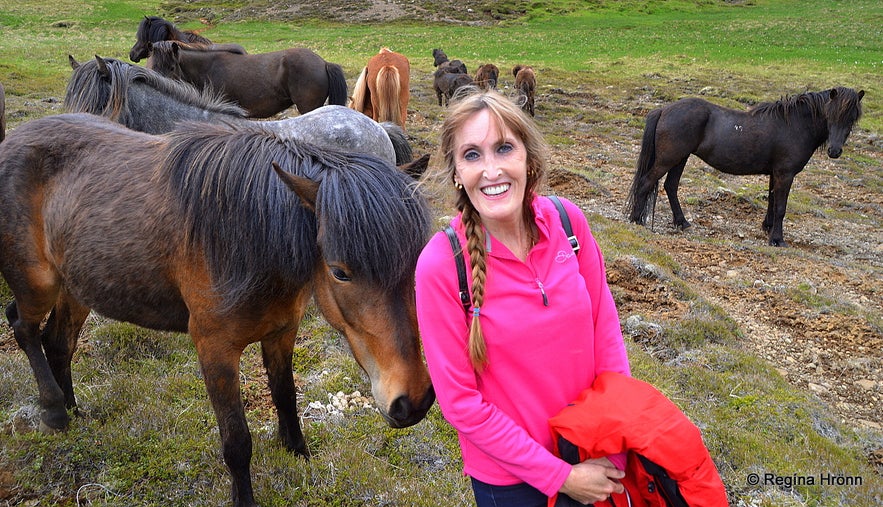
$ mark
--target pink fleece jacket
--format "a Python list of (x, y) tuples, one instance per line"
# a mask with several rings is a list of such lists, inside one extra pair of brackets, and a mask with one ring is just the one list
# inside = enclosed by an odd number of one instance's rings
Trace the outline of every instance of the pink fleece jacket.
[[(480, 375), (475, 372), (468, 357), (467, 342), (472, 314), (467, 315), (459, 299), (457, 274), (451, 246), (444, 232), (437, 233), (424, 248), (416, 269), (417, 313), (426, 359), (441, 410), (447, 421), (457, 430), (466, 474), (489, 484), (508, 485), (525, 482), (551, 496), (561, 488), (572, 467), (554, 455), (548, 420), (580, 395), (600, 372), (611, 371), (630, 374), (617, 311), (607, 283), (602, 255), (580, 208), (562, 198), (582, 249), (577, 254), (572, 251), (554, 204), (546, 197), (537, 197), (532, 201), (540, 238), (523, 263), (491, 236), (487, 264), (485, 299), (479, 313), (487, 347), (489, 364)], [(462, 245), (467, 244), (459, 215), (451, 221)], [(471, 268), (467, 254), (465, 260), (471, 288)]]

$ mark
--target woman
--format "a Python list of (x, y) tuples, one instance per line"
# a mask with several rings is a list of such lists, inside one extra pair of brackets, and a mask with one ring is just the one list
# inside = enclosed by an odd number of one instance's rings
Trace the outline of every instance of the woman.
[(471, 477), (477, 505), (545, 506), (548, 498), (559, 491), (582, 503), (595, 502), (622, 491), (624, 454), (571, 465), (553, 455), (548, 421), (590, 385), (599, 372), (610, 371), (630, 374), (615, 304), (606, 282), (603, 258), (580, 208), (563, 199), (581, 249), (574, 254), (553, 202), (535, 193), (546, 171), (548, 149), (533, 121), (515, 104), (497, 91), (468, 94), (452, 106), (442, 127), (439, 153), (446, 179), (455, 186), (458, 215), (450, 222), (465, 250), (472, 308), (466, 313), (458, 295), (458, 279), (451, 245), (444, 233), (437, 233), (422, 251), (415, 274), (418, 317), (427, 362), (442, 412), (458, 433), (465, 473)]

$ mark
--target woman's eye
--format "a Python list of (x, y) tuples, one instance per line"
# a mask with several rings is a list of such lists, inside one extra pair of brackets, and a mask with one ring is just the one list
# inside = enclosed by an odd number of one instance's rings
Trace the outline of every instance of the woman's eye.
[(473, 150), (469, 150), (471, 151), (467, 151), (464, 155), (463, 158), (468, 161), (472, 161), (477, 160), (479, 157), (479, 153)]
[(331, 267), (330, 270), (333, 277), (339, 281), (343, 282), (347, 282), (351, 281), (349, 274), (341, 268), (337, 267)]
[(514, 149), (511, 143), (504, 143), (499, 146), (497, 150), (500, 153), (507, 153), (511, 152)]

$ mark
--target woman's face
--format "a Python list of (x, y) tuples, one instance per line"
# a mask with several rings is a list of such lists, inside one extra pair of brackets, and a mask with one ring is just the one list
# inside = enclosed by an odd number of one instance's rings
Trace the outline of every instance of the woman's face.
[(505, 126), (498, 126), (487, 109), (479, 111), (466, 121), (454, 138), (455, 182), (462, 184), (472, 204), (481, 216), (483, 223), (492, 229), (495, 222), (500, 224), (521, 221), (522, 211), (527, 182), (527, 153), (523, 142)]

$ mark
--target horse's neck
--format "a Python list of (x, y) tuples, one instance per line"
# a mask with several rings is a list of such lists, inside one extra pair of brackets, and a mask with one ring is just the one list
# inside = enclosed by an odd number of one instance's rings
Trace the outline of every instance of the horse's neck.
[(248, 121), (240, 117), (226, 113), (207, 109), (200, 105), (184, 102), (162, 92), (152, 87), (146, 85), (132, 87), (128, 95), (129, 107), (129, 112), (126, 126), (133, 129), (155, 134), (170, 132), (180, 121), (191, 121), (236, 123)]

